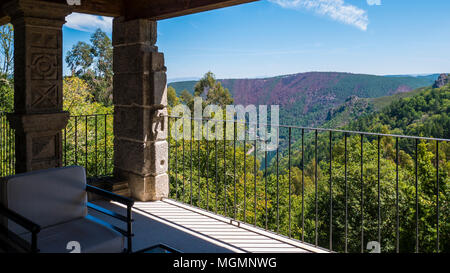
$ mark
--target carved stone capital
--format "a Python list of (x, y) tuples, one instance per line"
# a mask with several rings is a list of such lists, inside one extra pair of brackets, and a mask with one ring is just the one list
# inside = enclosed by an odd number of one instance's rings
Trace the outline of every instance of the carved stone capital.
[(24, 114), (16, 113), (8, 114), (7, 117), (9, 121), (12, 128), (21, 132), (27, 133), (36, 132), (60, 131), (66, 127), (69, 117), (69, 112), (58, 112), (60, 113), (42, 114)]
[(9, 16), (13, 25), (19, 24), (21, 23), (29, 25), (42, 25), (60, 27), (65, 23), (65, 17), (71, 13), (73, 9), (73, 7), (67, 4), (63, 4), (46, 2), (42, 1), (24, 0), (15, 0), (5, 3), (2, 8), (5, 14)]
[(114, 47), (127, 46), (137, 44), (142, 44), (144, 43), (151, 46), (147, 50), (157, 52), (157, 47), (153, 45), (155, 45), (157, 41), (157, 22), (152, 20), (144, 19), (138, 19), (126, 21), (124, 17), (118, 17), (113, 20), (113, 38), (112, 42)]

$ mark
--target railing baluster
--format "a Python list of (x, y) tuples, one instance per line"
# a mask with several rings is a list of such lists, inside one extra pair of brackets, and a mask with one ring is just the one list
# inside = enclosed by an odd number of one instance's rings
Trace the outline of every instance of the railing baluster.
[(5, 125), (3, 130), (2, 131), (2, 150), (3, 156), (1, 164), (2, 166), (2, 171), (6, 177), (12, 174), (12, 172), (10, 168), (9, 160), (11, 156), (11, 151), (9, 147), (9, 134), (10, 128), (7, 123), (8, 123), (7, 119), (5, 117)]
[[(167, 123), (168, 141), (168, 168), (167, 172), (169, 175), (170, 177), (171, 171), (170, 173), (171, 168), (170, 168), (171, 150), (171, 142), (170, 125), (170, 119), (171, 118), (167, 117)], [(170, 189), (169, 191), (169, 196), (170, 194)], [(170, 183), (169, 184), (170, 186)]]
[(6, 145), (7, 141), (7, 131), (8, 131), (10, 127), (8, 126), (6, 118), (4, 118), (4, 124), (5, 124), (3, 132), (2, 131), (3, 138), (2, 145), (3, 143), (4, 156), (2, 162), (3, 168), (5, 172), (5, 175), (10, 175), (7, 164), (8, 150)]
[(78, 118), (79, 117), (75, 116), (75, 135), (74, 133), (75, 141), (75, 165), (78, 165)]
[(347, 133), (344, 133), (344, 173), (345, 193), (345, 253), (348, 253), (348, 190), (347, 171)]
[[(5, 131), (5, 142), (4, 142), (6, 154), (5, 155), (5, 163), (4, 163), (6, 171), (7, 174), (10, 175), (12, 174), (10, 169), (9, 166), (8, 161), (9, 163), (10, 153), (8, 148), (9, 138), (9, 132), (11, 129), (10, 125), (9, 127), (8, 125), (7, 128)], [(7, 120), (4, 121), (9, 125)]]
[(13, 164), (12, 169), (13, 167), (12, 171), (14, 175), (15, 173), (16, 158), (15, 155), (16, 145), (15, 136), (15, 132), (13, 129), (12, 133), (13, 131), (13, 147), (12, 156)]
[(236, 219), (237, 215), (237, 209), (236, 205), (237, 200), (236, 185), (236, 147), (237, 129), (237, 124), (235, 120), (234, 123), (234, 131), (233, 150), (234, 164), (233, 168), (234, 184), (234, 219)]
[(7, 170), (8, 175), (12, 174), (10, 167), (9, 160), (10, 162), (10, 151), (9, 147), (10, 137), (10, 132), (11, 128), (9, 125), (8, 127), (5, 133), (6, 133), (5, 138), (5, 146), (7, 153), (5, 160), (6, 172)]
[(224, 169), (224, 182), (223, 180), (224, 186), (223, 184), (224, 190), (224, 195), (223, 199), (224, 203), (224, 216), (227, 216), (227, 188), (226, 169), (226, 135), (227, 125), (225, 120), (224, 122), (224, 133), (223, 137), (224, 137), (223, 147), (223, 151)]
[(8, 128), (6, 131), (6, 149), (8, 152), (6, 159), (6, 162), (5, 162), (8, 174), (12, 174), (12, 172), (10, 164), (11, 155), (10, 154), (10, 148), (11, 128), (9, 125)]
[(6, 117), (4, 117), (2, 121), (3, 125), (2, 136), (2, 163), (1, 161), (2, 167), (2, 171), (3, 171), (5, 176), (8, 175), (9, 175), (9, 171), (7, 170), (6, 161), (7, 161), (8, 151), (6, 147), (7, 129), (8, 131), (10, 127), (9, 126)]
[(332, 131), (330, 131), (329, 134), (329, 157), (330, 155), (329, 162), (329, 169), (330, 175), (329, 179), (330, 187), (329, 191), (330, 195), (329, 199), (330, 201), (330, 213), (329, 211), (330, 217), (330, 227), (329, 233), (330, 231), (330, 237), (329, 246), (330, 250), (333, 250), (333, 199), (332, 180)]
[(98, 139), (98, 117), (99, 116), (95, 115), (95, 176), (98, 176), (98, 145), (97, 141), (98, 143), (97, 137)]
[(11, 165), (10, 170), (11, 168), (11, 174), (15, 174), (15, 160), (13, 152), (15, 148), (15, 131), (10, 127), (11, 136), (10, 141), (11, 145), (10, 152)]
[(256, 162), (257, 158), (257, 125), (255, 122), (255, 131), (254, 150), (254, 224), (256, 227), (257, 223), (257, 191), (256, 193), (257, 187), (257, 166)]
[(4, 151), (3, 138), (3, 134), (5, 130), (4, 119), (3, 113), (1, 117), (0, 115), (0, 127), (1, 125), (0, 132), (0, 146), (1, 144), (0, 151), (0, 173), (2, 177), (6, 175), (4, 171), (5, 171), (3, 166), (4, 156)]
[(9, 169), (8, 168), (7, 161), (9, 156), (9, 152), (7, 148), (8, 132), (10, 129), (11, 128), (6, 117), (5, 116), (3, 123), (4, 121), (3, 140), (3, 145), (4, 151), (3, 162), (2, 162), (5, 173), (5, 175), (10, 175), (11, 173)]
[(267, 205), (268, 201), (267, 194), (267, 182), (268, 184), (267, 178), (268, 174), (267, 173), (267, 133), (267, 126), (264, 131), (265, 132), (264, 143), (264, 150), (265, 148), (264, 155), (264, 163), (265, 161), (264, 171), (265, 189), (264, 188), (265, 206), (265, 228), (267, 231), (268, 225), (268, 210)]
[(2, 117), (2, 127), (1, 138), (2, 152), (1, 150), (2, 157), (1, 166), (3, 175), (5, 176), (9, 175), (9, 173), (6, 164), (8, 153), (6, 146), (6, 131), (10, 128), (7, 125), (6, 117)]
[(218, 207), (218, 171), (217, 167), (218, 161), (218, 151), (217, 147), (218, 129), (218, 125), (216, 121), (215, 128), (215, 138), (214, 142), (215, 148), (215, 193), (215, 212), (217, 215)]
[(104, 168), (105, 172), (104, 175), (106, 175), (108, 174), (107, 167), (107, 159), (108, 155), (107, 148), (107, 114), (105, 114), (104, 117)]
[(9, 150), (8, 146), (9, 142), (9, 131), (10, 129), (9, 126), (7, 130), (5, 130), (5, 142), (4, 146), (6, 151), (7, 151), (5, 159), (5, 168), (8, 175), (11, 173), (9, 167)]
[(2, 115), (0, 119), (1, 124), (0, 139), (1, 148), (0, 153), (0, 168), (1, 168), (0, 172), (2, 176), (6, 176), (4, 165), (3, 166), (4, 160), (4, 153), (5, 155), (4, 149), (5, 151), (4, 147), (5, 147), (3, 143), (4, 139), (4, 133), (5, 129), (4, 116)]
[(419, 140), (415, 139), (415, 203), (416, 231), (416, 245), (415, 247), (416, 253), (419, 253), (419, 205), (418, 198), (419, 200), (418, 193), (418, 141)]
[(246, 167), (246, 160), (247, 152), (246, 148), (247, 144), (246, 142), (247, 136), (247, 131), (244, 126), (244, 160), (243, 164), (244, 164), (243, 168), (244, 176), (244, 213), (243, 218), (244, 216), (244, 223), (246, 223), (247, 222), (246, 217), (247, 206), (246, 205), (247, 194), (246, 179), (247, 170)]
[(440, 244), (439, 240), (440, 234), (439, 228), (440, 214), (440, 209), (439, 196), (440, 190), (439, 171), (439, 141), (436, 141), (436, 221), (437, 219), (436, 228), (436, 234), (437, 236), (436, 241), (436, 245), (437, 253), (441, 252), (440, 251)]
[(302, 129), (302, 139), (301, 143), (302, 163), (302, 201), (302, 210), (301, 214), (302, 220), (302, 228), (301, 239), (303, 243), (304, 241), (304, 129)]
[[(206, 133), (206, 171), (206, 184), (207, 188), (206, 197), (206, 208), (208, 212), (209, 210), (209, 128), (207, 128)], [(208, 127), (208, 122), (207, 125)]]
[(64, 148), (63, 147), (64, 156), (64, 166), (67, 166), (67, 127), (65, 127), (64, 130), (64, 140), (63, 138), (64, 144), (63, 142)]
[(7, 126), (6, 123), (6, 117), (2, 116), (1, 123), (2, 121), (2, 130), (0, 135), (1, 137), (1, 146), (2, 144), (1, 156), (2, 162), (1, 160), (0, 165), (2, 169), (2, 176), (7, 176), (8, 174), (5, 163), (7, 154), (9, 154), (6, 152), (8, 152), (6, 148), (5, 142)]
[(193, 163), (192, 159), (193, 155), (192, 151), (192, 147), (194, 136), (192, 135), (194, 135), (192, 131), (193, 127), (193, 121), (191, 118), (190, 123), (191, 132), (190, 137), (190, 205), (192, 205), (192, 201), (193, 197), (192, 195), (193, 191), (192, 186), (193, 186), (192, 182), (193, 178)]
[(88, 117), (86, 114), (85, 119), (85, 166), (87, 172), (88, 170)]
[(292, 131), (290, 126), (289, 128), (289, 130), (288, 135), (289, 133), (288, 140), (288, 180), (289, 190), (288, 194), (289, 206), (289, 232), (288, 234), (290, 239), (291, 235), (291, 145)]
[(363, 160), (363, 151), (364, 153), (363, 147), (363, 143), (364, 137), (361, 133), (361, 138), (360, 142), (361, 148), (361, 160), (360, 164), (361, 164), (360, 168), (360, 172), (361, 178), (360, 176), (361, 190), (361, 236), (361, 253), (364, 253), (364, 190), (363, 169), (364, 165)]
[(15, 154), (15, 147), (16, 149), (15, 144), (16, 146), (15, 137), (15, 130), (13, 129), (11, 129), (12, 135), (12, 144), (11, 157), (12, 163), (11, 168), (12, 174), (15, 174), (15, 161), (16, 163)]
[(167, 164), (168, 168), (167, 172), (169, 176), (169, 184), (168, 182), (169, 190), (168, 192), (170, 197), (170, 195), (172, 186), (171, 188), (171, 184), (170, 182), (171, 174), (170, 162), (171, 158), (171, 146), (170, 139), (171, 141), (170, 132), (170, 119), (171, 118), (167, 117), (167, 121), (168, 123), (167, 127), (168, 133), (168, 160)]
[(277, 138), (276, 161), (276, 180), (277, 202), (277, 212), (276, 216), (277, 226), (277, 234), (279, 231), (279, 127), (277, 127)]
[[(11, 174), (11, 170), (9, 168), (9, 163), (8, 165), (10, 155), (9, 154), (8, 144), (9, 142), (9, 132), (11, 128), (9, 125), (6, 129), (5, 132), (5, 140), (4, 145), (6, 153), (5, 156), (5, 160), (4, 164), (5, 166), (6, 172), (9, 176)], [(5, 122), (8, 125), (8, 122), (6, 119)]]
[(4, 138), (3, 145), (5, 152), (4, 163), (3, 163), (6, 175), (10, 175), (10, 172), (8, 164), (9, 153), (8, 148), (8, 134), (10, 127), (8, 126), (4, 131)]
[[(7, 132), (8, 134), (7, 145), (7, 149), (10, 151), (12, 150), (11, 145), (11, 132), (12, 130), (10, 126)], [(13, 173), (12, 171), (11, 164), (12, 160), (11, 159), (11, 151), (10, 153), (9, 151), (8, 160), (8, 171), (11, 175)]]
[[(175, 198), (177, 201), (179, 197), (178, 194), (179, 191), (178, 186), (178, 127), (176, 126), (177, 122), (177, 121), (175, 117), (174, 124), (175, 128), (174, 130), (175, 134), (174, 138), (175, 136)], [(170, 131), (170, 126), (168, 126), (169, 133), (170, 135), (171, 129)]]
[(4, 117), (2, 121), (3, 125), (2, 136), (2, 160), (1, 164), (2, 166), (2, 170), (4, 173), (4, 175), (9, 175), (9, 173), (6, 166), (6, 157), (8, 156), (8, 152), (6, 148), (6, 131), (7, 131), (9, 127), (6, 122), (6, 117)]
[(6, 164), (6, 159), (8, 155), (8, 152), (6, 148), (6, 133), (9, 128), (8, 124), (7, 123), (6, 117), (4, 117), (2, 123), (3, 123), (2, 138), (2, 160), (1, 165), (2, 163), (2, 169), (4, 173), (4, 175), (9, 175)]
[(315, 160), (315, 164), (314, 168), (315, 168), (314, 172), (315, 192), (315, 246), (318, 246), (318, 165), (318, 138), (318, 132), (319, 131), (315, 130), (315, 154), (314, 152)]
[(185, 197), (185, 125), (186, 121), (184, 117), (182, 117), (183, 122), (182, 125), (183, 123), (182, 129), (183, 127), (182, 138), (182, 202), (186, 202)]
[(399, 145), (398, 136), (396, 139), (396, 252), (399, 253)]
[(201, 120), (199, 121), (197, 121), (198, 127), (197, 126), (198, 138), (197, 152), (198, 156), (198, 171), (197, 169), (198, 175), (198, 193), (197, 202), (197, 206), (200, 207), (201, 201), (201, 187), (200, 182), (201, 182), (200, 178), (201, 174), (201, 165), (200, 156), (201, 158), (200, 152), (200, 148), (201, 142), (203, 138), (200, 130), (201, 126)]
[(378, 136), (377, 139), (377, 177), (378, 195), (377, 199), (378, 207), (378, 243), (382, 244), (381, 243), (381, 188), (380, 169), (381, 160), (380, 143), (380, 136)]

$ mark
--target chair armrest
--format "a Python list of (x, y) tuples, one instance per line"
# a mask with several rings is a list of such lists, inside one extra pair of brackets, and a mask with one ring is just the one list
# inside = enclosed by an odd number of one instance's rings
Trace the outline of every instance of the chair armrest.
[[(128, 245), (127, 248), (127, 252), (130, 253), (132, 252), (132, 237), (134, 236), (132, 232), (132, 221), (133, 223), (132, 214), (132, 207), (134, 204), (134, 200), (123, 196), (118, 195), (113, 193), (90, 185), (86, 185), (86, 191), (100, 196), (112, 201), (115, 201), (127, 206), (127, 216), (125, 217), (91, 203), (88, 204), (88, 207), (97, 211), (101, 213), (123, 221), (127, 223), (127, 229), (125, 235), (127, 238)], [(123, 234), (119, 228), (112, 226), (115, 229)]]
[[(2, 215), (16, 223), (24, 228), (29, 231), (32, 235), (30, 248), (31, 252), (38, 252), (37, 243), (37, 234), (40, 232), (41, 228), (38, 224), (35, 223), (21, 215), (7, 208), (2, 204), (0, 204), (0, 215)], [(8, 232), (12, 232), (8, 230)]]
[(38, 233), (40, 230), (40, 226), (30, 220), (19, 214), (7, 208), (2, 204), (0, 204), (0, 215), (2, 215), (18, 224), (30, 232)]
[(134, 205), (134, 200), (120, 195), (115, 194), (111, 192), (89, 185), (86, 185), (86, 191), (89, 192), (99, 195), (110, 200), (118, 202), (127, 206), (128, 207), (130, 207)]

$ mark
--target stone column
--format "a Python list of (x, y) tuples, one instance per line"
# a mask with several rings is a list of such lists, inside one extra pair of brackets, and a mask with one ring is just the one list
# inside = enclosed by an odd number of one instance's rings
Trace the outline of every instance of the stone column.
[(22, 172), (62, 166), (62, 142), (61, 131), (67, 124), (69, 113), (63, 111), (62, 70), (62, 26), (65, 22), (65, 16), (71, 12), (69, 5), (27, 0), (15, 0), (9, 2), (2, 7), (4, 12), (11, 17), (11, 21), (14, 26), (14, 113), (8, 116), (11, 127), (15, 129), (16, 139), (16, 172)]
[(128, 181), (131, 195), (137, 200), (144, 201), (158, 200), (169, 195), (168, 176), (167, 171), (168, 167), (167, 118), (163, 117), (167, 114), (166, 69), (164, 65), (164, 57), (155, 45), (157, 36), (157, 22), (143, 19), (127, 21), (120, 17), (114, 19), (113, 26), (114, 66), (114, 88), (113, 92), (115, 113), (114, 114), (114, 162), (115, 174), (118, 178)]

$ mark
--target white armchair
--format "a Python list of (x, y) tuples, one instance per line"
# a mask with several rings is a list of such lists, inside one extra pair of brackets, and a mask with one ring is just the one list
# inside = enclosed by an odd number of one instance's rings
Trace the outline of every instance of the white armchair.
[[(133, 200), (112, 193), (86, 184), (85, 168), (77, 166), (36, 171), (2, 178), (0, 182), (0, 232), (6, 241), (13, 242), (15, 246), (31, 252), (56, 253), (68, 253), (67, 244), (74, 240), (80, 247), (81, 253), (98, 253), (131, 252), (132, 244), (132, 230), (131, 207), (135, 204)], [(119, 202), (127, 206), (127, 215), (123, 216), (87, 202), (87, 192), (91, 192), (105, 198)], [(126, 230), (117, 227), (100, 220), (88, 214), (88, 207), (101, 213), (123, 221), (127, 226)]]

